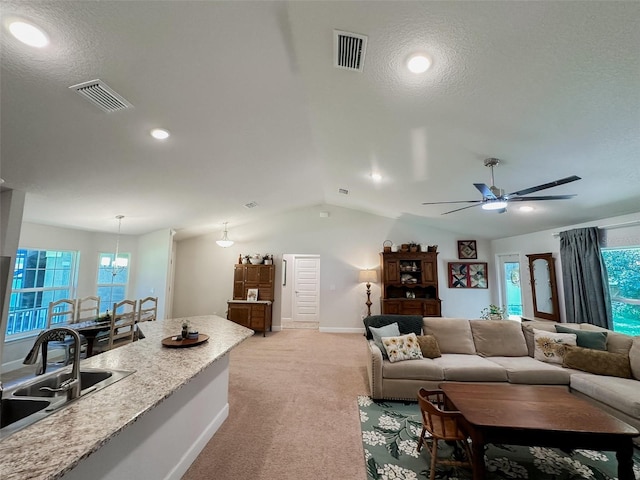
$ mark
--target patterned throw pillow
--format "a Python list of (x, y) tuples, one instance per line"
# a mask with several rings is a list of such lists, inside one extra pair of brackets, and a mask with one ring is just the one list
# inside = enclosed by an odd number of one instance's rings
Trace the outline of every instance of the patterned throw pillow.
[(438, 345), (436, 338), (432, 335), (420, 335), (422, 336), (417, 336), (417, 340), (424, 358), (436, 358), (441, 357), (441, 352)]
[(383, 337), (382, 342), (387, 353), (391, 363), (406, 360), (419, 359), (423, 358), (421, 350), (415, 333), (411, 333), (403, 336), (387, 337)]
[(555, 333), (541, 330), (533, 329), (534, 335), (534, 358), (543, 362), (561, 364), (563, 363), (565, 348), (568, 345), (576, 346), (576, 334), (560, 333)]

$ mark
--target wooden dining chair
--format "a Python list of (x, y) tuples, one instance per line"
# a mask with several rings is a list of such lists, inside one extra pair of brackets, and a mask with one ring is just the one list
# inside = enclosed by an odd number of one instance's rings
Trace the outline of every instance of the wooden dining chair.
[(147, 297), (138, 301), (138, 322), (153, 321), (157, 320), (157, 309), (158, 297)]
[(134, 338), (137, 318), (137, 301), (127, 300), (123, 300), (113, 304), (110, 329), (107, 349), (110, 350), (116, 347), (133, 342)]
[(96, 296), (86, 296), (88, 297), (81, 298), (77, 300), (76, 317), (76, 323), (92, 320), (96, 320), (100, 314), (100, 298)]
[[(58, 326), (67, 326), (74, 323), (76, 319), (76, 308), (77, 304), (75, 299), (61, 299), (49, 303), (47, 314), (47, 323), (50, 329)], [(48, 347), (54, 349), (60, 349), (64, 351), (64, 357), (61, 364), (66, 365), (70, 364), (73, 358), (74, 350), (74, 343), (72, 337), (68, 337), (61, 341), (54, 341), (48, 342)], [(86, 349), (87, 340), (82, 338), (81, 348)]]
[[(421, 412), (423, 426), (417, 446), (418, 453), (424, 444), (431, 441), (430, 453), (431, 457), (430, 480), (435, 480), (436, 464), (440, 464), (452, 466), (460, 466), (472, 468), (472, 456), (468, 441), (468, 436), (461, 427), (463, 417), (459, 411), (445, 410), (445, 394), (440, 390), (428, 390), (421, 388), (418, 393), (418, 400)], [(439, 458), (437, 448), (440, 440), (460, 445), (467, 459), (459, 460), (452, 458)]]

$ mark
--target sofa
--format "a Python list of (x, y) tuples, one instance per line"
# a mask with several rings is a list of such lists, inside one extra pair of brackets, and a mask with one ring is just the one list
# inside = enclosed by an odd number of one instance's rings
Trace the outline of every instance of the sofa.
[[(436, 388), (444, 382), (492, 382), (537, 385), (556, 385), (586, 399), (611, 414), (640, 430), (640, 336), (633, 337), (588, 324), (558, 324), (549, 321), (475, 320), (455, 318), (406, 316), (402, 315), (378, 315), (365, 318), (365, 333), (370, 356), (367, 367), (371, 396), (375, 399), (415, 401), (419, 388)], [(399, 335), (379, 337), (394, 327), (396, 323)], [(414, 339), (418, 340), (419, 348), (425, 355), (415, 353)], [(554, 357), (558, 352), (563, 354), (562, 358)], [(551, 353), (545, 352), (547, 347), (552, 348)], [(375, 340), (372, 331), (379, 335)], [(590, 342), (596, 343), (593, 349)]]

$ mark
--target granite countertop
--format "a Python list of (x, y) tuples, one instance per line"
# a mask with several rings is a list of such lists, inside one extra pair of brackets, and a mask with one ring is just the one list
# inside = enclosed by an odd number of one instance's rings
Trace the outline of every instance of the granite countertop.
[[(199, 316), (140, 323), (145, 339), (106, 352), (81, 361), (81, 368), (104, 368), (120, 370), (135, 370), (135, 373), (101, 390), (89, 394), (63, 408), (59, 411), (23, 429), (0, 441), (0, 478), (4, 480), (55, 479), (60, 477), (92, 453), (96, 451), (118, 433), (190, 381), (196, 375), (210, 365), (226, 355), (236, 346), (255, 332), (218, 316)], [(191, 348), (166, 348), (161, 345), (162, 339), (179, 334), (184, 319), (189, 321), (190, 327), (210, 336), (207, 342)]]

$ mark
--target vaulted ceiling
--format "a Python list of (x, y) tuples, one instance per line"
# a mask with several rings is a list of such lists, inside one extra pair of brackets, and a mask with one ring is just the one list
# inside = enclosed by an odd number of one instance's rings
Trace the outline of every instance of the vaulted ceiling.
[[(0, 172), (5, 188), (27, 191), (24, 221), (99, 231), (115, 231), (115, 215), (124, 214), (123, 233), (138, 234), (171, 227), (182, 237), (248, 222), (253, 218), (295, 208), (327, 203), (488, 238), (502, 237), (640, 211), (640, 2), (497, 2), (303, 1), (27, 2), (2, 1), (0, 98), (1, 102)], [(511, 205), (504, 215), (474, 207), (446, 215), (440, 214), (464, 205), (421, 205), (425, 202), (482, 199), (473, 183), (491, 184), (490, 172), (482, 163), (489, 156), (502, 160), (495, 170), (495, 185), (511, 192), (577, 174), (582, 180), (545, 190), (539, 195), (578, 194), (570, 200), (526, 202)], [(368, 36), (363, 72), (335, 68), (333, 56), (335, 29)], [(68, 87), (99, 78), (134, 106), (106, 114)], [(42, 27), (50, 39), (50, 46), (38, 49), (21, 44), (7, 32), (6, 24), (17, 17)], [(405, 68), (408, 56), (422, 51), (432, 59), (432, 66), (425, 74), (412, 74)], [(171, 138), (158, 142), (148, 134), (155, 126), (169, 129)], [(534, 211), (525, 214), (515, 207), (533, 205)], [(369, 177), (374, 170), (383, 176), (378, 184)]]

